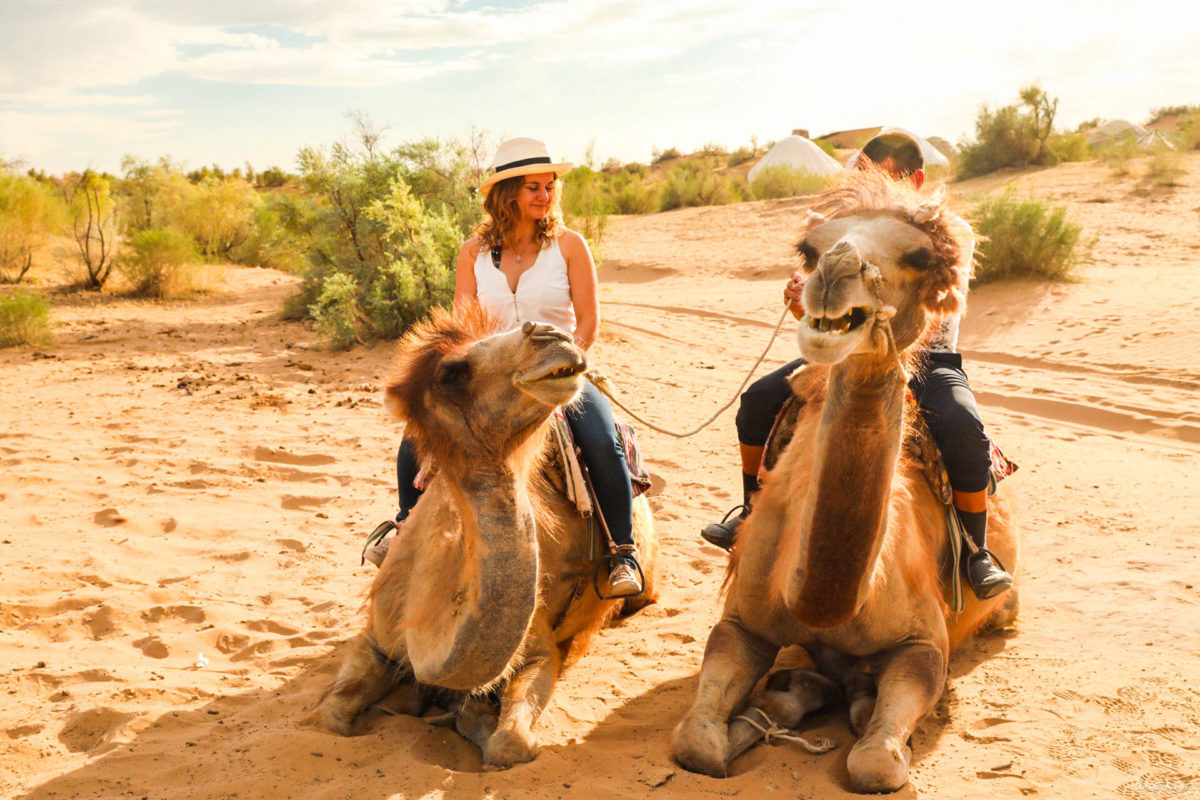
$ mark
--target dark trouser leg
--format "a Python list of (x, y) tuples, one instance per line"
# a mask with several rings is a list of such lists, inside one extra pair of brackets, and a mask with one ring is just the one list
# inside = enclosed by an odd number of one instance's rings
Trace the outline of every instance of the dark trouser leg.
[(396, 521), (400, 522), (405, 519), (423, 492), (412, 485), (419, 471), (419, 466), (416, 449), (411, 440), (403, 438), (397, 453), (397, 475), (399, 510), (396, 516)]
[[(987, 514), (985, 500), (991, 466), (990, 445), (962, 364), (961, 355), (954, 353), (931, 353), (923, 370), (912, 378), (910, 385), (941, 454), (955, 495), (955, 504), (965, 529), (977, 548), (986, 549)], [(981, 598), (1003, 591), (1011, 585), (1011, 576), (993, 564), (989, 555), (984, 558), (972, 558), (968, 563), (968, 576), (975, 591)]]
[(758, 467), (761, 462), (762, 453), (777, 415), (792, 392), (786, 378), (804, 363), (804, 359), (796, 359), (766, 375), (751, 384), (741, 396), (735, 422), (742, 454), (745, 503), (750, 505), (750, 496), (757, 487)]
[(609, 402), (589, 381), (585, 381), (583, 389), (576, 401), (566, 408), (566, 417), (575, 439), (581, 450), (600, 508), (614, 543), (618, 546), (634, 544), (632, 532), (632, 493), (629, 474), (624, 452), (617, 438), (614, 420)]

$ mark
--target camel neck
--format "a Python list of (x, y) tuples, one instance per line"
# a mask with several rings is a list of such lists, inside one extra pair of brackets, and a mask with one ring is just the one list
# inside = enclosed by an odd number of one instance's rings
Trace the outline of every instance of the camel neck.
[(820, 628), (832, 627), (850, 620), (866, 601), (886, 530), (888, 503), (902, 436), (905, 381), (899, 363), (880, 365), (857, 363), (855, 358), (831, 368), (814, 461), (814, 486), (806, 497), (806, 507), (799, 518), (810, 520), (806, 546), (791, 583), (797, 590), (789, 593), (789, 606), (804, 623)]
[[(437, 631), (427, 638), (420, 630), (410, 632), (410, 653), (417, 676), (422, 681), (449, 688), (474, 688), (487, 685), (501, 676), (516, 655), (536, 607), (538, 591), (538, 549), (534, 516), (523, 480), (506, 465), (481, 467), (455, 482), (459, 511), (463, 523), (462, 573), (464, 579), (458, 592), (444, 601), (454, 605), (452, 630)], [(430, 639), (418, 643), (413, 637)]]

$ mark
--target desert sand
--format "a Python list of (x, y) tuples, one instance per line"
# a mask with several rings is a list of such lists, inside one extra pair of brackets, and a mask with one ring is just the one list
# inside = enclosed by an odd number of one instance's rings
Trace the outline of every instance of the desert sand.
[[(155, 303), (84, 294), (55, 299), (56, 341), (49, 347), (0, 350), (0, 692), (0, 796), (19, 798), (588, 798), (843, 797), (851, 736), (843, 711), (816, 715), (802, 729), (838, 740), (835, 752), (812, 756), (787, 743), (755, 747), (721, 781), (685, 772), (671, 759), (668, 735), (692, 698), (706, 637), (718, 615), (725, 554), (701, 541), (697, 530), (741, 500), (732, 410), (702, 434), (681, 441), (641, 428), (664, 564), (662, 601), (602, 632), (588, 655), (566, 672), (537, 728), (544, 748), (535, 762), (502, 772), (483, 772), (476, 748), (447, 729), (410, 717), (379, 717), (363, 737), (341, 738), (297, 725), (331, 678), (342, 642), (356, 632), (373, 567), (358, 565), (363, 535), (394, 510), (394, 451), (401, 429), (383, 413), (380, 387), (389, 367), (389, 344), (332, 353), (319, 348), (311, 329), (278, 318), (296, 277), (265, 270), (231, 269), (225, 290), (191, 302)], [(1000, 175), (952, 187), (966, 200), (1013, 180), (1043, 198), (1067, 203), (1097, 241), (1078, 283), (1008, 283), (974, 290), (960, 345), (990, 432), (1022, 467), (1008, 485), (1021, 499), (1025, 552), (1019, 625), (967, 644), (953, 656), (946, 693), (914, 737), (911, 782), (898, 797), (1200, 798), (1200, 627), (1197, 623), (1200, 531), (1200, 158), (1191, 155), (1183, 186), (1147, 193), (1094, 162)], [(727, 401), (772, 332), (804, 202), (790, 199), (613, 219), (602, 244), (602, 334), (594, 354), (633, 406), (671, 427), (690, 427)], [(791, 320), (765, 360), (764, 371), (795, 357)]]

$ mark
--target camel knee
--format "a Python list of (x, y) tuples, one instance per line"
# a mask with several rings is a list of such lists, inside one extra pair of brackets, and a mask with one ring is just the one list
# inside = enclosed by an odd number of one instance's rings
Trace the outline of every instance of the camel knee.
[(672, 747), (674, 755), (679, 764), (686, 769), (714, 777), (725, 777), (727, 772), (728, 730), (726, 724), (713, 720), (706, 720), (690, 712), (677, 726), (672, 736)]
[(488, 739), (483, 748), (484, 763), (492, 767), (505, 768), (531, 761), (537, 756), (539, 748), (536, 737), (529, 729), (518, 726), (497, 729)]
[(862, 739), (852, 749), (846, 761), (852, 790), (859, 793), (893, 792), (904, 786), (908, 780), (911, 749), (892, 735)]

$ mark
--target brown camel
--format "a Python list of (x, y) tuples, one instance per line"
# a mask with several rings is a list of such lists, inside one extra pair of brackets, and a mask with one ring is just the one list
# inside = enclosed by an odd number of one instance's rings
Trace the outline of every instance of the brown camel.
[[(970, 228), (944, 209), (944, 191), (927, 201), (881, 174), (860, 171), (818, 199), (799, 246), (809, 277), (801, 300), (806, 311), (799, 330), (800, 350), (810, 365), (792, 377), (792, 389), (806, 403), (790, 443), (766, 478), (752, 513), (742, 526), (731, 562), (725, 611), (708, 639), (695, 702), (674, 731), (673, 750), (680, 763), (690, 770), (723, 777), (731, 761), (760, 737), (747, 718), (765, 727), (760, 710), (787, 727), (838, 695), (831, 678), (841, 685), (858, 739), (847, 759), (851, 787), (862, 792), (894, 791), (907, 783), (911, 733), (944, 691), (949, 649), (984, 627), (1008, 624), (1018, 612), (1015, 589), (983, 602), (969, 596), (962, 613), (950, 614), (947, 599), (949, 547), (943, 510), (918, 465), (900, 454), (905, 433), (906, 356), (932, 322), (961, 305), (970, 266), (961, 262)], [(1018, 533), (1008, 502), (1000, 495), (989, 500), (989, 546), (1014, 572), (1017, 566)], [(746, 704), (752, 690), (785, 645), (802, 645), (812, 656), (821, 674), (804, 670), (773, 676), (763, 693)]]
[[(547, 703), (561, 668), (583, 652), (590, 637), (619, 611), (622, 600), (601, 600), (592, 588), (591, 526), (543, 476), (549, 420), (554, 409), (571, 401), (581, 386), (587, 359), (569, 335), (547, 324), (526, 323), (523, 328), (491, 336), (492, 322), (477, 306), (455, 316), (440, 311), (408, 333), (398, 346), (395, 373), (385, 392), (392, 412), (407, 423), (406, 432), (439, 471), (393, 541), (369, 594), (366, 630), (352, 641), (335, 681), (322, 698), (309, 721), (350, 736), (361, 713), (374, 704), (421, 715), (435, 695), (452, 708), (457, 730), (480, 746), (486, 764), (503, 767), (534, 759), (538, 747), (531, 727)], [(657, 544), (646, 499), (634, 502), (634, 533), (645, 575), (645, 593), (624, 601), (628, 608), (653, 602)]]

